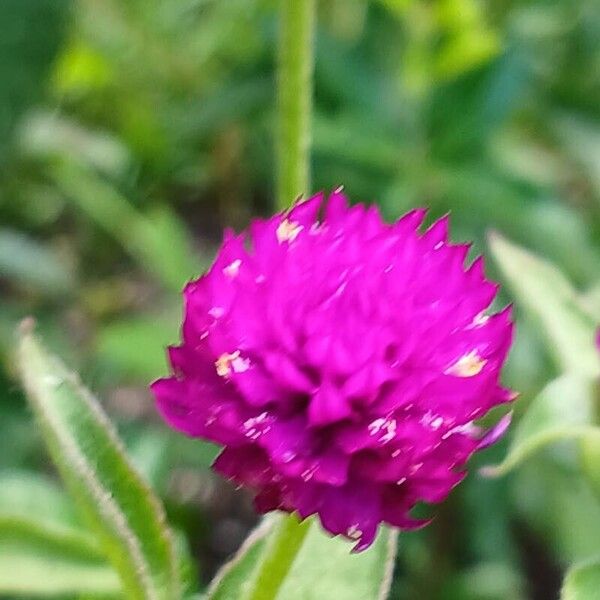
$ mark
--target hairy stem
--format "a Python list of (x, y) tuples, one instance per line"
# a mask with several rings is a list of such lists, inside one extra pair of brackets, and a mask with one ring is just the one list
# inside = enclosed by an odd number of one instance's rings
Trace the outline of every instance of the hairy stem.
[(277, 83), (278, 91), (277, 156), (277, 204), (280, 209), (285, 209), (301, 195), (309, 192), (310, 176), (311, 115), (313, 83), (315, 8), (315, 0), (281, 0)]
[(301, 522), (296, 515), (286, 515), (281, 520), (271, 537), (263, 558), (260, 564), (247, 600), (274, 600), (278, 593), (301, 547), (310, 527), (310, 521), (306, 520)]

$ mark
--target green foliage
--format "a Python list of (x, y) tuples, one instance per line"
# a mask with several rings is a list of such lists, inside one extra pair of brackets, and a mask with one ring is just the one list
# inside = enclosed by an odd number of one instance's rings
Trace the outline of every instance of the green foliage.
[(600, 375), (600, 361), (594, 343), (594, 319), (583, 310), (582, 301), (563, 274), (548, 262), (511, 244), (495, 233), (490, 238), (490, 247), (508, 282), (511, 286), (519, 302), (538, 320), (541, 330), (547, 338), (549, 348), (561, 370), (578, 373), (591, 378)]
[[(123, 433), (131, 462), (151, 481), (190, 547), (179, 561), (204, 578), (225, 559), (249, 523), (244, 502), (208, 474), (215, 447), (174, 435), (156, 422), (146, 383), (165, 373), (164, 346), (176, 340), (181, 286), (204, 271), (224, 226), (244, 227), (253, 214), (270, 212), (275, 205), (275, 63), (278, 4), (270, 0), (130, 0), (3, 0), (0, 4), (0, 223), (0, 521), (13, 529), (0, 529), (0, 576), (7, 576), (0, 594), (32, 596), (53, 589), (56, 596), (111, 594), (120, 586), (96, 533), (80, 523), (65, 495), (31, 474), (46, 470), (40, 427), (35, 428), (13, 381), (13, 326), (27, 314), (35, 314), (47, 345), (67, 358), (107, 400), (106, 408)], [(401, 600), (500, 600), (524, 598), (526, 589), (542, 589), (556, 597), (552, 565), (584, 562), (600, 553), (599, 453), (596, 381), (600, 368), (594, 337), (600, 318), (600, 15), (594, 0), (497, 2), (469, 0), (323, 0), (318, 3), (312, 157), (313, 189), (329, 190), (343, 183), (352, 199), (378, 203), (389, 220), (418, 204), (430, 207), (430, 219), (451, 211), (453, 240), (474, 240), (474, 252), (481, 252), (492, 229), (490, 272), (504, 283), (500, 303), (515, 299), (517, 324), (516, 343), (504, 378), (521, 394), (507, 446), (491, 449), (480, 464), (498, 464), (507, 477), (491, 479), (472, 474), (445, 504), (433, 525), (423, 532), (403, 534), (391, 597)], [(236, 590), (253, 571), (262, 542), (258, 541), (226, 578), (237, 578)], [(573, 569), (564, 587), (581, 580), (580, 600), (593, 568)], [(352, 582), (355, 562), (339, 559), (341, 572)], [(330, 580), (313, 570), (315, 591)], [(348, 547), (332, 540), (331, 557)]]
[(0, 5), (0, 22), (2, 26), (0, 41), (0, 162), (7, 158), (7, 143), (18, 119), (28, 107), (42, 97), (44, 77), (60, 48), (61, 38), (66, 28), (67, 14), (71, 4), (70, 0), (4, 0)]
[[(486, 468), (487, 474), (502, 475), (516, 467), (537, 450), (564, 440), (577, 440), (580, 472), (595, 495), (593, 502), (596, 514), (600, 497), (600, 428), (598, 424), (597, 404), (599, 391), (600, 355), (595, 345), (595, 321), (587, 303), (555, 266), (495, 235), (489, 240), (495, 257), (515, 293), (517, 302), (522, 304), (537, 321), (556, 361), (557, 368), (565, 374), (550, 383), (530, 405), (515, 432), (510, 448), (503, 462), (495, 468)], [(574, 566), (566, 576), (561, 598), (592, 599), (597, 591), (598, 576), (597, 565)], [(564, 528), (572, 534), (576, 524), (583, 524), (592, 511), (585, 509), (581, 498), (563, 498), (556, 508), (563, 513)], [(555, 481), (550, 486), (548, 495), (571, 494), (576, 488), (571, 484)], [(584, 535), (580, 532), (571, 540), (571, 552), (577, 556)], [(578, 507), (574, 514), (565, 515), (563, 509), (565, 505)], [(545, 512), (552, 504), (552, 498), (545, 497)], [(593, 533), (589, 546), (596, 549), (597, 541)], [(571, 465), (571, 474), (566, 476), (573, 478), (574, 471)]]
[(34, 336), (30, 324), (22, 324), (19, 348), (19, 362), (22, 379), (37, 421), (42, 429), (52, 457), (72, 495), (76, 499), (97, 536), (104, 552), (119, 574), (125, 591), (132, 598), (177, 599), (181, 594), (172, 536), (165, 524), (165, 517), (162, 507), (149, 488), (131, 466), (113, 429), (97, 402), (79, 383), (56, 358), (46, 353)]
[[(307, 536), (289, 573), (275, 597), (279, 599), (308, 600), (326, 597), (337, 597), (349, 600), (382, 600), (388, 597), (397, 543), (397, 534), (383, 528), (374, 544), (369, 550), (359, 554), (350, 554), (347, 542), (325, 536), (317, 523), (311, 523)], [(231, 562), (226, 564), (216, 576), (207, 593), (207, 600), (232, 600), (261, 597), (253, 587), (256, 573), (270, 550), (269, 537), (275, 533), (280, 519), (266, 519), (249, 537)]]
[(502, 463), (496, 467), (487, 467), (484, 472), (496, 476), (505, 474), (525, 460), (532, 454), (548, 445), (564, 440), (575, 439), (600, 439), (600, 429), (593, 426), (594, 418), (596, 385), (594, 381), (572, 374), (566, 374), (549, 384), (529, 406), (527, 412), (516, 427), (508, 453)]
[(156, 209), (148, 215), (140, 215), (127, 199), (108, 183), (104, 181), (89, 169), (72, 162), (65, 162), (54, 166), (52, 173), (57, 183), (76, 206), (110, 234), (114, 236), (134, 258), (168, 288), (179, 291), (185, 281), (197, 272), (197, 267), (193, 260), (193, 253), (185, 230), (180, 222), (166, 206)]
[(20, 233), (5, 229), (0, 231), (0, 277), (11, 279), (16, 283), (40, 289), (44, 292), (51, 294), (66, 294), (73, 285), (73, 277), (69, 270), (51, 250)]
[(576, 566), (569, 570), (565, 579), (561, 593), (561, 600), (590, 600), (597, 596), (600, 585), (600, 562), (597, 560), (592, 560)]
[(0, 594), (13, 594), (33, 596), (92, 594), (103, 596), (116, 596), (121, 589), (118, 577), (108, 565), (92, 534), (83, 528), (77, 519), (70, 501), (54, 484), (44, 478), (25, 473), (10, 472), (0, 474)]

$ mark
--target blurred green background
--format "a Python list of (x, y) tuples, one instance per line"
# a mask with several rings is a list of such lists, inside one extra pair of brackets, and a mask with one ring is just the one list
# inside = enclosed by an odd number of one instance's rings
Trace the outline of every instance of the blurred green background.
[[(25, 315), (36, 315), (42, 335), (102, 398), (138, 465), (164, 498), (170, 517), (198, 558), (192, 569), (204, 583), (238, 546), (255, 519), (248, 499), (208, 471), (214, 448), (173, 435), (157, 419), (146, 384), (166, 371), (163, 346), (177, 340), (181, 286), (208, 265), (224, 226), (243, 227), (252, 215), (270, 213), (273, 205), (273, 155), (277, 2), (256, 0), (0, 0), (0, 477), (45, 482), (55, 476), (14, 379), (12, 353), (15, 324)], [(451, 210), (454, 240), (476, 240), (476, 250), (484, 251), (486, 232), (493, 229), (555, 262), (583, 291), (583, 302), (600, 305), (600, 11), (596, 0), (489, 0), (320, 0), (316, 48), (313, 188), (330, 190), (343, 183), (352, 200), (378, 203), (389, 220), (418, 204), (431, 207), (431, 219)], [(573, 469), (568, 450), (547, 451), (504, 480), (486, 480), (476, 473), (477, 466), (497, 462), (506, 450), (501, 444), (482, 457), (465, 483), (440, 510), (436, 522), (425, 531), (402, 535), (393, 599), (546, 600), (556, 597), (565, 565), (598, 551), (600, 508)], [(518, 413), (555, 373), (540, 335), (519, 312), (518, 337), (504, 380), (522, 393)]]

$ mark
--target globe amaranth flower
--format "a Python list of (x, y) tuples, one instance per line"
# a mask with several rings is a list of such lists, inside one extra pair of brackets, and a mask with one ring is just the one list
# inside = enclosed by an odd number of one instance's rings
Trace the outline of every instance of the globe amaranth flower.
[(485, 279), (481, 257), (465, 268), (469, 246), (448, 243), (446, 216), (419, 234), (426, 210), (413, 210), (393, 224), (384, 224), (376, 207), (350, 206), (339, 189), (325, 201), (321, 194), (297, 205), (288, 213), (253, 222), (245, 234), (228, 233), (209, 272), (186, 286), (182, 345), (168, 350), (173, 374), (152, 384), (160, 413), (174, 429), (224, 445), (213, 468), (238, 484), (254, 490), (257, 511), (297, 511), (302, 518), (317, 513), (325, 530), (357, 541), (356, 552), (370, 546), (381, 521), (403, 529), (422, 525), (408, 514), (416, 502), (439, 503), (464, 476), (464, 465), (472, 453), (494, 442), (508, 426), (507, 418), (486, 434), (473, 424), (492, 407), (513, 399), (513, 394), (499, 385), (499, 374), (512, 341), (510, 309), (491, 315), (485, 314), (498, 288)]

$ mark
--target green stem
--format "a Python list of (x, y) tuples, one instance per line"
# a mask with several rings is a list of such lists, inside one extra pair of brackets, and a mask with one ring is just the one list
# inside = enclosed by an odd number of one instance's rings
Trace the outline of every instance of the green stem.
[(310, 527), (310, 521), (306, 520), (301, 522), (296, 515), (283, 516), (276, 529), (270, 536), (270, 541), (253, 582), (252, 588), (246, 600), (274, 600), (278, 593), (301, 547), (305, 537)]
[(277, 180), (277, 204), (280, 209), (285, 209), (301, 195), (309, 192), (310, 180), (310, 168), (311, 120), (314, 52), (313, 47), (315, 20), (315, 0), (281, 0), (277, 82), (278, 88), (278, 111), (277, 154), (278, 163)]

